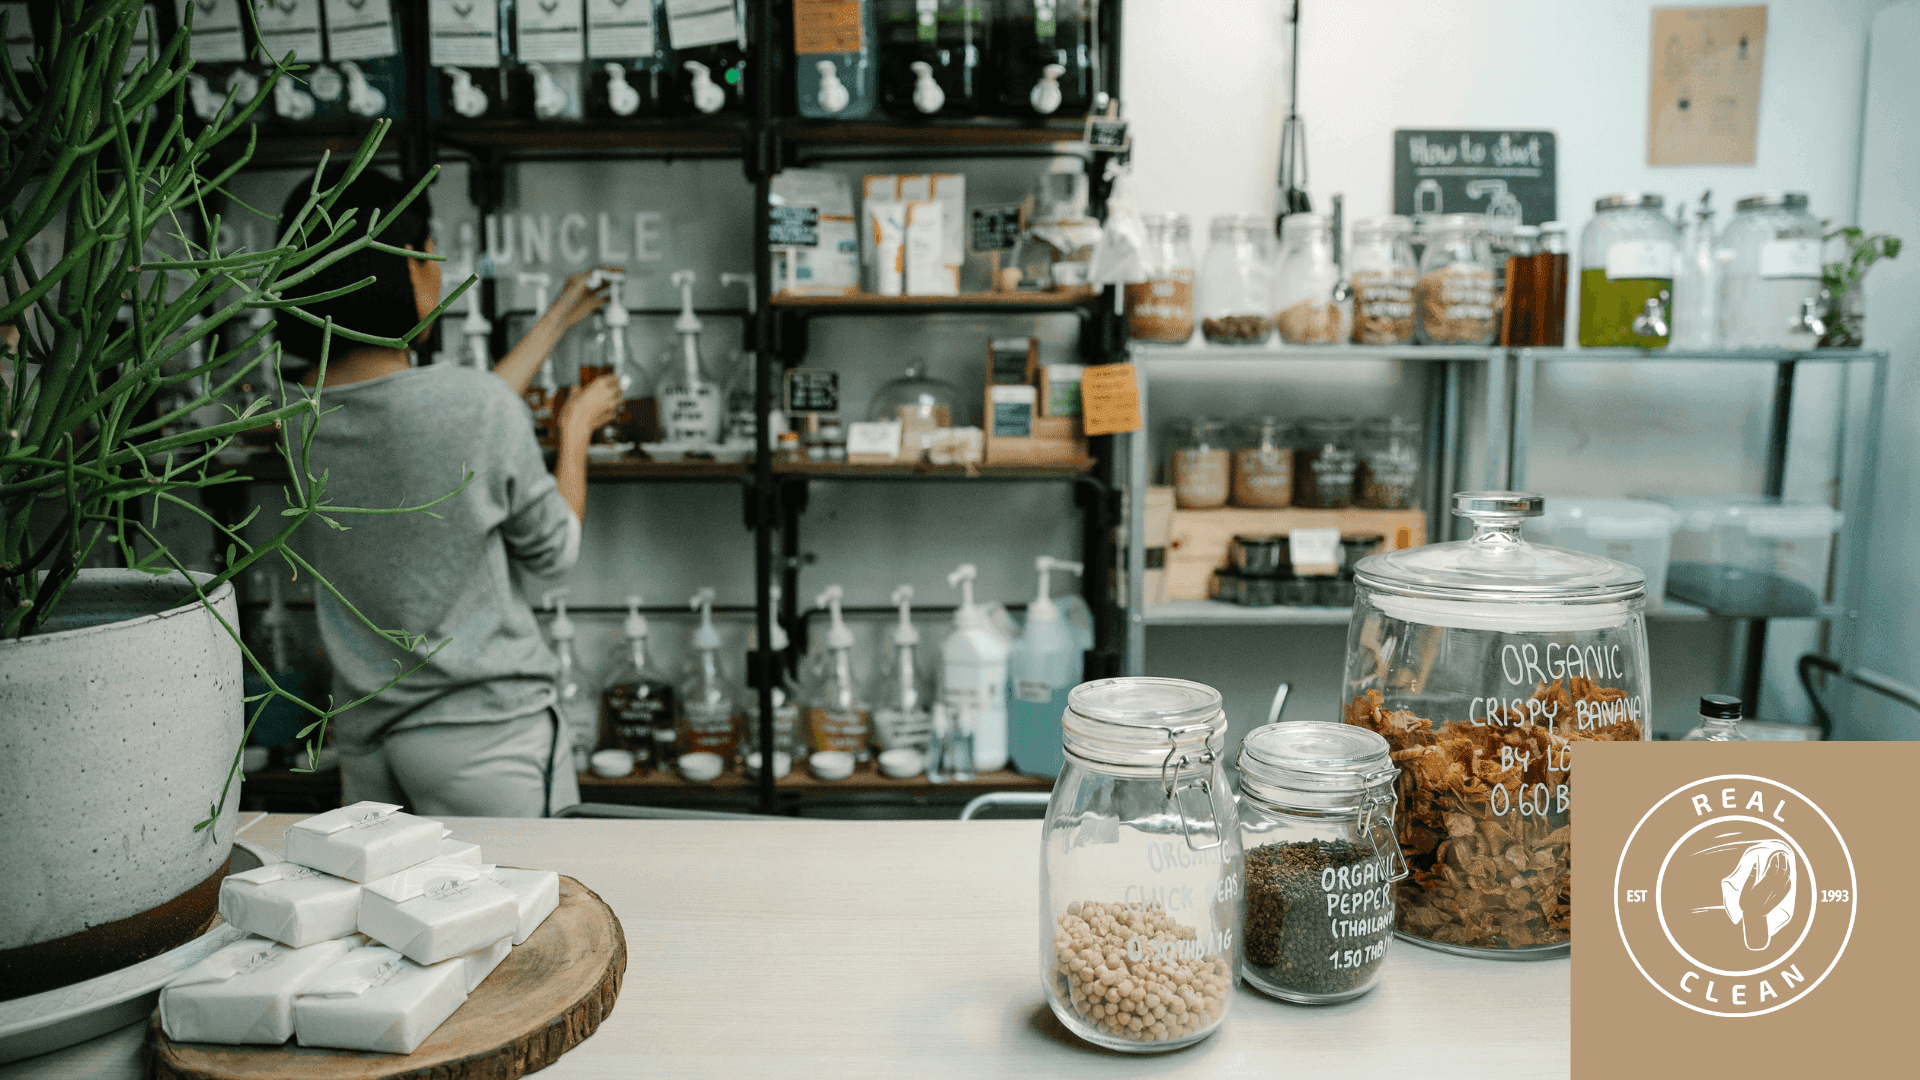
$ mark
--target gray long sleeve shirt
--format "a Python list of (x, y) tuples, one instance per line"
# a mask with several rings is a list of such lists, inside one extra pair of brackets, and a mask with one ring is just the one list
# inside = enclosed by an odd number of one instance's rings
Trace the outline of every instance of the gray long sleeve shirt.
[(389, 508), (423, 504), (454, 490), (469, 469), (475, 476), (465, 489), (426, 513), (337, 515), (346, 532), (312, 519), (301, 528), (294, 545), (356, 609), (384, 630), (400, 630), (427, 638), (411, 655), (372, 631), (323, 588), (316, 588), (318, 621), (333, 671), (333, 700), (340, 705), (368, 694), (445, 645), (423, 668), (335, 721), (336, 736), (350, 747), (369, 745), (395, 730), (437, 724), (491, 722), (533, 715), (553, 703), (558, 661), (542, 637), (533, 613), (515, 591), (510, 567), (545, 576), (565, 569), (578, 553), (579, 523), (543, 462), (526, 407), (501, 379), (470, 368), (434, 365), (324, 390), (312, 457), (315, 474), (327, 474), (326, 503), (350, 507)]

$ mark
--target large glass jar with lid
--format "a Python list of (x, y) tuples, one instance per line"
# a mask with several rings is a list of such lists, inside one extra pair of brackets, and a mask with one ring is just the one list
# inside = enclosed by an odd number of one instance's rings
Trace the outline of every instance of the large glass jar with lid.
[(1822, 226), (1809, 211), (1805, 193), (1775, 192), (1746, 197), (1737, 202), (1736, 211), (1718, 243), (1726, 262), (1723, 269), (1720, 315), (1722, 337), (1727, 347), (1815, 348), (1819, 336), (1810, 317), (1818, 312), (1821, 289)]
[(1147, 245), (1143, 254), (1147, 280), (1124, 285), (1124, 296), (1129, 335), (1133, 340), (1169, 344), (1183, 344), (1191, 338), (1194, 328), (1194, 292), (1195, 268), (1189, 219), (1184, 213), (1143, 214)]
[(1039, 913), (1040, 974), (1048, 1004), (1061, 1022), (1078, 1037), (1105, 1048), (1133, 1052), (1167, 1051), (1196, 1043), (1218, 1030), (1232, 1001), (1240, 919), (1241, 853), (1234, 801), (1223, 771), (1226, 718), (1218, 691), (1195, 682), (1135, 676), (1086, 683), (1072, 689), (1061, 721), (1066, 764), (1055, 783), (1044, 825)]
[(1672, 290), (1679, 243), (1678, 231), (1662, 210), (1664, 198), (1653, 193), (1618, 193), (1596, 199), (1594, 216), (1581, 235), (1580, 316), (1578, 342), (1583, 347), (1666, 347), (1670, 336)]
[(1282, 221), (1280, 250), (1275, 275), (1274, 311), (1280, 338), (1290, 344), (1344, 344), (1350, 331), (1351, 300), (1335, 296), (1342, 272), (1335, 258), (1332, 218), (1317, 213), (1290, 214)]
[(1542, 513), (1542, 497), (1521, 492), (1465, 492), (1453, 496), (1453, 512), (1473, 522), (1472, 538), (1370, 556), (1355, 568), (1356, 595), (1347, 647), (1344, 720), (1385, 736), (1401, 769), (1396, 834), (1412, 873), (1396, 895), (1396, 931), (1409, 940), (1454, 953), (1528, 959), (1566, 954), (1571, 935), (1571, 746), (1582, 741), (1639, 741), (1648, 737), (1650, 699), (1642, 571), (1605, 557), (1528, 543), (1521, 538), (1521, 523)]
[(1226, 505), (1230, 494), (1231, 472), (1231, 457), (1225, 425), (1216, 420), (1198, 419), (1176, 425), (1172, 431), (1173, 447), (1169, 470), (1176, 506), (1181, 509), (1211, 509)]
[(1332, 1004), (1361, 996), (1377, 985), (1394, 925), (1394, 884), (1409, 874), (1393, 832), (1398, 769), (1391, 763), (1388, 742), (1375, 732), (1334, 722), (1294, 721), (1257, 727), (1243, 739), (1238, 757), (1240, 837), (1245, 869), (1240, 973), (1253, 988), (1282, 999), (1305, 1004)]
[(1495, 278), (1485, 214), (1445, 214), (1428, 221), (1415, 290), (1419, 340), (1425, 343), (1448, 345), (1484, 345), (1493, 342), (1497, 331), (1494, 284)]
[(1362, 218), (1353, 224), (1353, 239), (1347, 260), (1353, 307), (1353, 344), (1396, 345), (1412, 342), (1414, 331), (1414, 291), (1418, 269), (1411, 244), (1412, 220), (1404, 215)]
[(1293, 450), (1289, 442), (1287, 426), (1276, 417), (1266, 416), (1245, 423), (1241, 430), (1242, 436), (1233, 454), (1231, 503), (1236, 506), (1248, 508), (1284, 508), (1291, 504)]
[(1199, 296), (1202, 334), (1209, 344), (1257, 346), (1265, 342), (1272, 328), (1272, 272), (1269, 249), (1270, 226), (1265, 218), (1243, 215), (1224, 215), (1212, 219), (1209, 246), (1201, 274)]

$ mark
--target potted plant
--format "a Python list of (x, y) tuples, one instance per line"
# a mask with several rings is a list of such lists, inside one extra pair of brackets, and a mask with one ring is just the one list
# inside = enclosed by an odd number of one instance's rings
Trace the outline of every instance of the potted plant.
[[(167, 950), (201, 933), (212, 914), (232, 841), (235, 776), (247, 728), (277, 699), (306, 710), (309, 753), (348, 701), (323, 709), (282, 688), (241, 641), (231, 579), (270, 558), (331, 589), (288, 543), (309, 521), (340, 529), (342, 517), (368, 511), (333, 504), (307, 461), (320, 390), (231, 406), (230, 392), (280, 365), (266, 321), (222, 351), (218, 331), (259, 308), (321, 324), (332, 339), (403, 348), (446, 304), (403, 339), (372, 338), (320, 323), (300, 307), (350, 290), (304, 295), (302, 283), (344, 253), (380, 244), (381, 223), (331, 211), (340, 190), (368, 166), (385, 126), (371, 132), (337, 186), (313, 191), (268, 250), (236, 250), (209, 202), (254, 150), (249, 114), (270, 96), (271, 84), (244, 106), (228, 98), (223, 117), (189, 138), (182, 126), (189, 31), (131, 58), (141, 0), (58, 0), (40, 27), (30, 72), (0, 74), (14, 119), (0, 135), (0, 324), (17, 343), (0, 367), (0, 859), (0, 1001), (81, 980)], [(260, 506), (240, 524), (224, 524), (201, 507), (200, 493), (241, 480), (219, 457), (243, 432), (271, 426), (289, 471), (279, 507)], [(224, 553), (212, 572), (192, 572), (154, 528), (160, 517), (179, 514), (203, 521)], [(246, 148), (222, 170), (209, 172), (214, 145), (245, 129)], [(243, 664), (260, 673), (263, 692), (243, 698)], [(382, 632), (404, 649), (426, 644), (398, 630)], [(289, 62), (273, 78), (295, 77)]]
[(1823, 240), (1829, 242), (1839, 238), (1847, 249), (1844, 261), (1824, 264), (1822, 277), (1825, 305), (1823, 316), (1825, 331), (1819, 343), (1822, 348), (1860, 348), (1864, 340), (1864, 276), (1877, 260), (1897, 258), (1902, 246), (1902, 239), (1887, 233), (1867, 234), (1859, 227), (1849, 226), (1825, 233)]

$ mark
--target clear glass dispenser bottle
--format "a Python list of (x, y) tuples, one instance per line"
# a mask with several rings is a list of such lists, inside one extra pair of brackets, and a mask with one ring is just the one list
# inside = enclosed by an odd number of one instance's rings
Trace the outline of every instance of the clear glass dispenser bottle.
[(807, 691), (803, 713), (809, 752), (839, 751), (851, 754), (857, 762), (871, 759), (871, 710), (855, 679), (851, 656), (855, 639), (843, 620), (841, 611), (842, 587), (834, 584), (817, 597), (816, 606), (830, 611), (830, 626), (826, 639), (826, 651), (814, 673), (815, 677)]
[(930, 668), (919, 664), (919, 632), (912, 622), (911, 605), (913, 588), (904, 584), (895, 589), (890, 599), (899, 608), (899, 620), (892, 632), (888, 658), (874, 684), (872, 713), (875, 742), (881, 751), (904, 748), (924, 751), (932, 734), (931, 710), (934, 694)]
[(683, 306), (674, 327), (681, 341), (677, 354), (669, 353), (662, 363), (662, 375), (657, 394), (660, 423), (666, 442), (680, 444), (713, 444), (719, 442), (724, 432), (725, 416), (720, 388), (709, 376), (700, 350), (701, 321), (694, 313), (692, 293), (697, 274), (689, 268), (672, 273), (671, 282), (681, 289)]

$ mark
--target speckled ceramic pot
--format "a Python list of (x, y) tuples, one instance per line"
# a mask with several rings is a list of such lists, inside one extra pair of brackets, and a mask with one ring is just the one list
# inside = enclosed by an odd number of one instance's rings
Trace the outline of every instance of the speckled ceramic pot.
[[(71, 587), (43, 634), (0, 642), (0, 911), (0, 1000), (94, 977), (172, 948), (201, 932), (216, 909), (218, 884), (229, 859), (238, 799), (237, 783), (215, 828), (194, 831), (218, 798), (243, 731), (242, 664), (238, 646), (181, 579), (124, 570), (85, 570)], [(223, 584), (211, 598), (227, 624), (238, 626), (233, 589)]]

